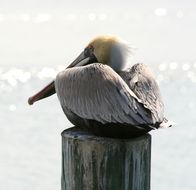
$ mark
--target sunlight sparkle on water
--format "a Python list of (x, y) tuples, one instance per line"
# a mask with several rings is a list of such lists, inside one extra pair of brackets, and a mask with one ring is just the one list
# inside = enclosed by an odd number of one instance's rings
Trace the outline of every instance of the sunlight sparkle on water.
[(8, 83), (13, 86), (16, 86), (17, 82), (18, 79), (19, 81), (24, 83), (25, 82), (31, 78), (31, 76), (30, 72), (23, 71), (22, 69), (13, 68), (9, 70), (1, 75), (1, 79), (3, 80), (7, 80)]
[(89, 13), (88, 18), (90, 19), (88, 20), (94, 21), (96, 18), (97, 17), (95, 13)]
[(34, 20), (35, 23), (38, 23), (47, 22), (51, 20), (51, 15), (47, 14), (40, 14), (36, 16)]
[(105, 20), (106, 20), (107, 16), (105, 13), (102, 13), (98, 15), (98, 19), (102, 21)]
[(41, 79), (48, 78), (52, 78), (56, 77), (57, 72), (52, 68), (46, 67), (42, 68), (43, 69), (39, 72), (38, 72), (37, 76), (39, 76), (37, 77)]
[(166, 16), (167, 14), (167, 9), (165, 8), (157, 8), (154, 10), (154, 14), (157, 16)]
[(163, 63), (159, 64), (159, 70), (161, 71), (165, 71), (167, 68), (167, 64)]
[(31, 77), (31, 73), (29, 72), (23, 72), (23, 74), (19, 75), (18, 80), (23, 83), (27, 82)]
[(186, 71), (190, 69), (190, 64), (186, 63), (182, 65), (182, 70)]
[(172, 70), (178, 69), (177, 68), (178, 66), (176, 62), (172, 62), (169, 64), (169, 68)]
[(14, 111), (16, 110), (16, 105), (12, 104), (9, 106), (9, 110), (13, 112)]
[(191, 82), (195, 83), (196, 81), (196, 76), (193, 71), (189, 71), (187, 72), (187, 76), (191, 81)]
[(2, 92), (6, 92), (10, 93), (12, 91), (12, 87), (4, 83), (0, 83), (0, 91)]

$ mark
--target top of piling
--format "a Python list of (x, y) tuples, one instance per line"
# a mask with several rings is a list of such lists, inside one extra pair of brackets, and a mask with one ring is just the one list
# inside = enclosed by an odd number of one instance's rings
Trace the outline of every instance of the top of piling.
[(145, 141), (150, 138), (151, 140), (151, 135), (148, 133), (144, 135), (135, 138), (123, 139), (115, 138), (105, 137), (97, 136), (92, 133), (91, 132), (86, 130), (83, 128), (78, 127), (74, 126), (74, 127), (69, 128), (63, 131), (61, 135), (62, 135), (62, 137), (81, 140), (96, 141), (101, 141), (99, 142), (108, 141), (113, 142), (111, 141), (120, 142), (128, 142), (130, 143), (131, 141), (136, 142), (136, 141), (141, 142), (143, 140)]

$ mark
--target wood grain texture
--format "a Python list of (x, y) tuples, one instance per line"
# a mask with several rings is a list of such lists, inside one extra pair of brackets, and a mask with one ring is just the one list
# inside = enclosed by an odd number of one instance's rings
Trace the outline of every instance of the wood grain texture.
[(66, 130), (62, 133), (62, 178), (61, 180), (62, 190), (150, 190), (150, 174), (151, 152), (151, 136), (147, 134), (138, 138), (130, 139), (117, 139), (98, 137), (77, 127), (74, 127)]

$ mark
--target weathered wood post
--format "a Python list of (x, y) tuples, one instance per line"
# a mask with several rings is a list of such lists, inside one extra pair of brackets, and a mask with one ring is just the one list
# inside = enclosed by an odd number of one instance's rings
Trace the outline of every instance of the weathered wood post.
[(150, 174), (151, 152), (151, 137), (149, 134), (133, 139), (117, 139), (98, 137), (82, 130), (76, 126), (67, 130), (62, 133), (62, 181), (61, 179), (62, 190), (150, 190)]

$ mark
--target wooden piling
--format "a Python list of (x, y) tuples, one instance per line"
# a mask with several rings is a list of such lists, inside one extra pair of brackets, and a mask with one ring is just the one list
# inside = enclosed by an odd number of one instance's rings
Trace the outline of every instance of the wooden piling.
[(151, 137), (149, 134), (133, 139), (118, 139), (98, 137), (77, 127), (74, 127), (66, 130), (62, 133), (62, 169), (61, 190), (150, 190), (150, 176), (151, 154)]

